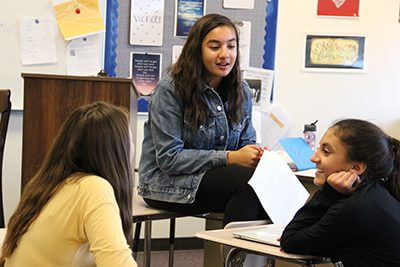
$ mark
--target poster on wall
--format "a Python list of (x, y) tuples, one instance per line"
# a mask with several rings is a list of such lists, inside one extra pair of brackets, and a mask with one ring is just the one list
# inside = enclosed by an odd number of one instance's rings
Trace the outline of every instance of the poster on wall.
[(365, 59), (365, 36), (357, 36), (331, 35), (333, 34), (325, 35), (314, 35), (306, 34), (305, 41), (305, 49), (303, 70), (308, 71), (324, 71), (347, 72), (365, 72), (366, 68)]
[(146, 0), (146, 4), (144, 5), (142, 0), (131, 0), (131, 9), (130, 32), (130, 45), (153, 46), (162, 46), (163, 36), (164, 14), (164, 0)]
[(317, 15), (320, 16), (324, 16), (347, 17), (353, 17), (358, 18), (359, 16), (359, 8), (360, 0), (318, 0)]
[(175, 11), (175, 17), (174, 36), (181, 37), (187, 37), (188, 34), (191, 28), (200, 17), (204, 16), (205, 12), (206, 0), (176, 0)]
[(130, 67), (130, 75), (134, 84), (136, 89), (140, 94), (138, 106), (138, 112), (148, 112), (147, 102), (148, 104), (148, 99), (151, 94), (156, 86), (161, 76), (161, 72), (162, 54), (158, 53), (149, 53), (131, 52)]

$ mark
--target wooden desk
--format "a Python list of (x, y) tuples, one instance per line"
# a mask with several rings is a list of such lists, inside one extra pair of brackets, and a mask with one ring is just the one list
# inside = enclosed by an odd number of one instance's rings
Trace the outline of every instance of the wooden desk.
[[(219, 252), (218, 244), (211, 242), (204, 242), (204, 267), (222, 266), (221, 258)], [(315, 175), (315, 169), (310, 170), (302, 171), (295, 172), (295, 174), (310, 194), (310, 198), (318, 188), (317, 186), (313, 184), (313, 180)], [(206, 230), (210, 230), (221, 229), (223, 228), (222, 220), (218, 220), (206, 219)]]
[[(255, 226), (253, 227), (237, 228), (206, 231), (199, 232), (194, 235), (199, 238), (217, 243), (234, 247), (244, 251), (264, 255), (272, 257), (270, 258), (279, 259), (288, 262), (298, 263), (307, 266), (312, 266), (316, 264), (329, 262), (329, 259), (315, 256), (305, 255), (289, 254), (284, 252), (278, 247), (273, 246), (250, 241), (234, 238), (232, 233), (237, 232), (241, 230), (245, 230), (256, 229), (264, 226)], [(229, 256), (233, 254), (229, 254), (226, 260), (228, 267), (233, 262), (234, 258)]]

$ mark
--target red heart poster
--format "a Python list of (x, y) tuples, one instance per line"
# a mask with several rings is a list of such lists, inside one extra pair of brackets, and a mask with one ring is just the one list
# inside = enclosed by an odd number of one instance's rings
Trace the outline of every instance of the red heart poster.
[(360, 0), (318, 0), (318, 4), (317, 13), (318, 16), (333, 16), (354, 17), (358, 17), (359, 15), (359, 4)]

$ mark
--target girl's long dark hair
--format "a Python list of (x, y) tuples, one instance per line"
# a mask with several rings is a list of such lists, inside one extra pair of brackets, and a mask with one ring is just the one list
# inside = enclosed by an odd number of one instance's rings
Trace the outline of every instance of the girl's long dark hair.
[(387, 135), (377, 126), (367, 121), (355, 119), (346, 119), (336, 123), (331, 127), (336, 135), (346, 147), (348, 159), (352, 161), (363, 162), (367, 165), (366, 171), (361, 176), (363, 180), (370, 180), (379, 179), (383, 181), (387, 188), (396, 199), (400, 200), (400, 141)]
[(72, 112), (63, 124), (50, 149), (39, 171), (27, 184), (22, 194), (21, 199), (15, 212), (9, 220), (7, 232), (2, 248), (1, 262), (11, 255), (17, 246), (20, 239), (39, 215), (45, 205), (65, 182), (67, 178), (78, 175), (77, 179), (87, 174), (97, 175), (108, 181), (112, 185), (119, 208), (123, 229), (127, 242), (131, 245), (132, 235), (132, 201), (133, 183), (131, 175), (130, 150), (129, 123), (128, 114), (126, 110), (104, 102), (96, 102), (81, 107)]
[(239, 62), (239, 35), (237, 29), (232, 21), (227, 17), (217, 14), (209, 14), (199, 19), (190, 30), (188, 37), (180, 55), (176, 63), (170, 67), (174, 82), (177, 95), (180, 97), (184, 107), (184, 118), (192, 129), (195, 130), (204, 122), (208, 115), (208, 109), (205, 101), (202, 95), (202, 90), (204, 86), (206, 71), (203, 65), (202, 58), (202, 42), (206, 35), (212, 30), (217, 27), (224, 26), (228, 26), (233, 28), (236, 34), (237, 46), (237, 56), (236, 61), (231, 71), (222, 81), (220, 86), (226, 94), (228, 103), (228, 108), (227, 115), (229, 122), (239, 122), (242, 116), (243, 110), (243, 101), (244, 97), (241, 82)]

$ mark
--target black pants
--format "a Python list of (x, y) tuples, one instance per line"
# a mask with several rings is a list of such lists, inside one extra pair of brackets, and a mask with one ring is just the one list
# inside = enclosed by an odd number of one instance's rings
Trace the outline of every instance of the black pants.
[(173, 203), (148, 199), (144, 199), (147, 204), (155, 208), (186, 214), (200, 214), (208, 212), (220, 212), (224, 213), (224, 226), (230, 222), (235, 221), (241, 221), (263, 219), (269, 219), (254, 191), (248, 183), (255, 169), (232, 165), (224, 167), (212, 169), (205, 174), (201, 182), (195, 198), (194, 202), (190, 204)]

